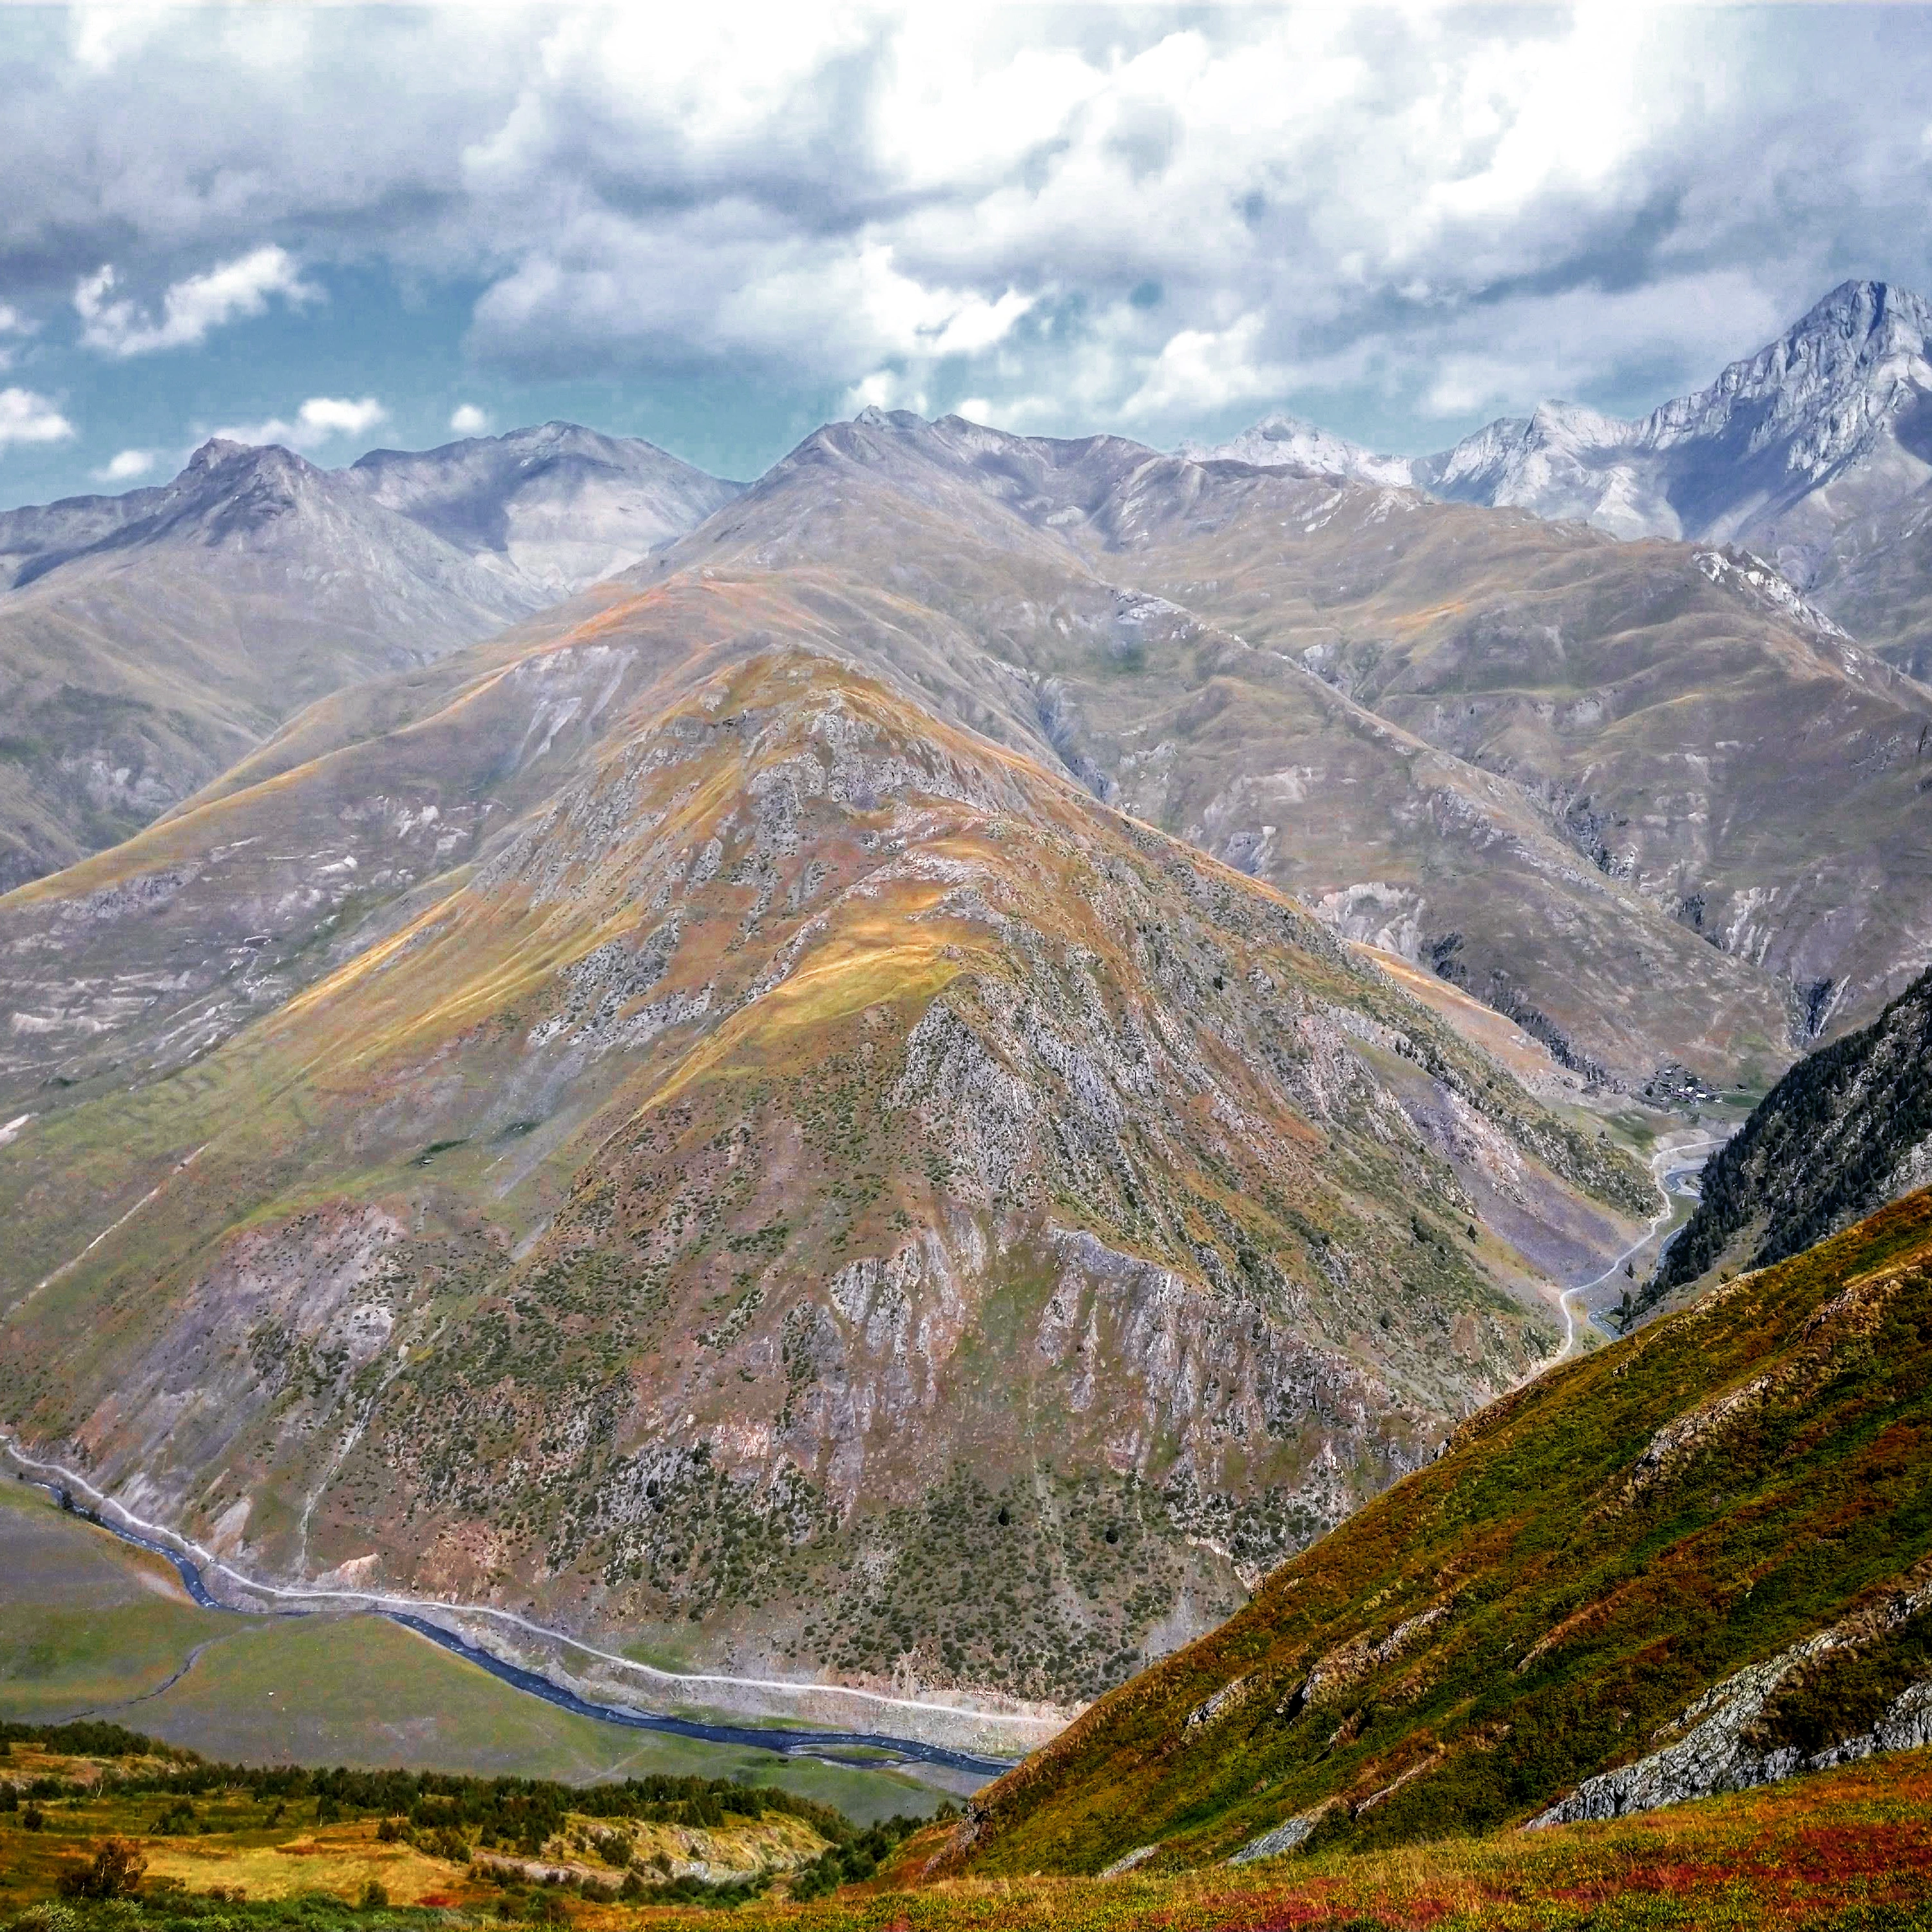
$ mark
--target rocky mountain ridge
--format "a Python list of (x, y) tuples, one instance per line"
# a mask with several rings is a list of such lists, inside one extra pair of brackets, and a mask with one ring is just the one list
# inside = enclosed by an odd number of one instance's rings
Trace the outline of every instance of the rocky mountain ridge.
[[(1598, 1273), (1651, 1207), (1641, 1176), (1567, 1108), (1585, 1082), (1641, 1088), (1666, 1063), (1736, 1071), (1790, 1050), (1789, 946), (1890, 944), (1876, 920), (1918, 916), (1889, 841), (1912, 804), (1915, 688), (1714, 552), (1646, 544), (1388, 488), (875, 412), (821, 429), (680, 542), (508, 632), (325, 696), (169, 816), (0, 904), (0, 1202), (18, 1236), (0, 1274), (0, 1417), (31, 1445), (271, 1576), (347, 1576), (505, 1605), (724, 1668), (1072, 1706), (1196, 1632), (1554, 1348), (1547, 1285)], [(1456, 975), (1570, 1058), (1535, 1099), (1440, 1020)], [(1745, 749), (1661, 820), (1638, 818), (1616, 788), (1663, 796), (1698, 722)], [(1360, 961), (1348, 938), (1386, 942), (1443, 991), (1432, 1009)], [(1842, 934), (1807, 904), (1849, 902), (1831, 864), (1880, 880)], [(1697, 865), (1721, 944), (1668, 902)], [(1776, 842), (1802, 819), (1804, 869)]]
[(1918, 610), (1924, 574), (1916, 565), (1893, 566), (1932, 510), (1932, 302), (1911, 291), (1868, 280), (1840, 284), (1776, 340), (1727, 367), (1706, 387), (1625, 422), (1574, 404), (1544, 401), (1527, 418), (1498, 419), (1438, 454), (1413, 459), (1380, 456), (1305, 424), (1290, 436), (1261, 424), (1229, 443), (1189, 452), (1202, 458), (1294, 466), (1376, 482), (1408, 484), (1443, 499), (1528, 509), (1546, 518), (1582, 520), (1624, 539), (1654, 536), (1742, 545), (1766, 557), (1792, 585), (1898, 664), (1917, 673), (1932, 659)]
[[(1720, 550), (1634, 550), (1507, 512), (1426, 502), (1406, 490), (1165, 457), (1115, 436), (1058, 442), (874, 411), (818, 432), (693, 536), (635, 567), (659, 581), (685, 568), (829, 572), (912, 598), (922, 614), (893, 646), (923, 700), (1307, 902), (1342, 931), (1441, 974), (1531, 1030), (1581, 1080), (1659, 1093), (1774, 1077), (1792, 1048), (1888, 997), (1915, 967), (1919, 882), (1905, 860), (1931, 704), (1748, 556)], [(44, 841), (122, 832), (206, 766), (193, 736), (242, 750), (273, 729), (280, 704), (493, 628), (523, 598), (515, 559), (550, 556), (568, 524), (601, 567), (620, 532), (577, 518), (585, 465), (610, 482), (604, 440), (554, 428), (335, 473), (229, 452), (206, 466), (252, 476), (248, 490), (135, 493), (148, 511), (63, 551), (44, 519), (14, 534), (14, 568), (35, 578), (0, 601), (0, 645), (19, 622), (25, 731), (0, 776)], [(397, 580), (367, 566), (316, 577), (302, 532), (328, 517), (382, 525), (321, 548), (419, 560)], [(115, 602), (78, 653), (71, 636), (80, 586)], [(256, 662), (201, 642), (212, 611)], [(33, 686), (59, 658), (86, 675)], [(516, 513), (488, 508), (508, 490), (528, 495)]]
[(166, 485), (0, 514), (0, 888), (16, 884), (122, 838), (218, 776), (307, 704), (334, 689), (485, 638), (597, 578), (633, 563), (727, 501), (735, 490), (643, 443), (554, 424), (409, 456), (378, 452), (347, 470), (323, 471), (288, 450), (211, 441)]
[[(956, 615), (1027, 687), (994, 668), (958, 716), (1015, 743), (1046, 734), (1052, 754), (1091, 789), (1304, 899), (1348, 932), (1442, 971), (1532, 1029), (1580, 1072), (1641, 1089), (1668, 1060), (1726, 1083), (1753, 1058), (1767, 1077), (1793, 1046), (1893, 992), (1917, 964), (1916, 760), (1932, 698), (1835, 631), (1771, 572), (1724, 551), (1623, 544), (1515, 514), (1431, 503), (1409, 491), (1159, 456), (1118, 439), (1022, 440), (962, 422), (880, 415), (822, 431), (693, 540), (718, 560), (794, 569), (839, 556), (868, 559)], [(1850, 904), (1871, 908), (1874, 924), (1847, 921)]]

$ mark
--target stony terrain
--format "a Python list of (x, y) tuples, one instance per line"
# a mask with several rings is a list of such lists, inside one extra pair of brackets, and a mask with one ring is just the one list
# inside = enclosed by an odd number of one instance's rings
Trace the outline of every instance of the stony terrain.
[[(0, 1423), (265, 1580), (321, 1579), (521, 1607), (680, 1660), (1061, 1711), (1212, 1624), (1278, 1562), (1435, 1452), (1448, 1428), (1553, 1352), (1551, 1283), (1595, 1274), (1651, 1208), (1644, 1180), (1570, 1101), (1586, 1088), (1667, 1102), (1775, 1073), (1799, 1042), (1874, 1000), (1924, 920), (1908, 839), (1918, 694), (1744, 562), (1285, 470), (1166, 458), (1114, 438), (1061, 444), (872, 412), (821, 430), (683, 541), (496, 638), (326, 695), (179, 808), (123, 843), (0, 901), (0, 1198), (18, 1232), (0, 1276)], [(434, 494), (412, 458), (372, 466), (384, 489), (456, 532), (501, 482), (502, 455), (470, 452)], [(1443, 1019), (1550, 1056), (1534, 1098)], [(554, 554), (534, 511), (490, 568)], [(1420, 1005), (1346, 941), (1394, 955)]]
[(1117, 439), (1029, 442), (962, 422), (874, 413), (820, 431), (669, 558), (762, 568), (862, 568), (970, 631), (980, 650), (903, 665), (961, 721), (1037, 754), (1038, 742), (1090, 789), (1297, 896), (1344, 932), (1425, 963), (1520, 1021), (1579, 1071), (1633, 1092), (1768, 1082), (1798, 1045), (1882, 1003), (1932, 948), (1916, 828), (1932, 696), (1820, 623), (1774, 574), (1689, 545), (1628, 545), (1520, 514), (1432, 503), (1414, 493), (1240, 466), (1159, 458)]
[[(1810, 1038), (1868, 1016), (1932, 950), (1913, 832), (1932, 698), (1851, 643), (1742, 553), (1611, 542), (1516, 513), (1430, 502), (1412, 492), (1240, 466), (1167, 459), (1117, 438), (1058, 444), (878, 412), (818, 432), (748, 492), (641, 568), (646, 584), (783, 578), (814, 628), (944, 717), (1066, 772), (1089, 790), (1299, 897), (1344, 934), (1400, 953), (1515, 1019), (1585, 1081), (1667, 1102), (1732, 1084), (1762, 1088)], [(500, 594), (579, 517), (598, 557), (614, 556), (608, 488), (581, 483), (588, 434), (559, 430), (444, 452), (370, 460), (357, 514), (418, 517), (407, 529)], [(392, 699), (384, 682), (304, 724), (270, 758), (270, 769)], [(274, 930), (274, 918), (238, 920), (233, 944)], [(442, 807), (430, 845), (465, 836)], [(516, 516), (490, 511), (515, 480)]]
[(508, 640), (326, 705), (182, 814), (8, 904), (10, 1079), (26, 1115), (0, 1155), (0, 1192), (27, 1235), (8, 1264), (0, 1418), (146, 1513), (182, 1524), (259, 1575), (322, 1576), (511, 1604), (682, 1654), (902, 1687), (1077, 1702), (1226, 1612), (1265, 1569), (1433, 1450), (1448, 1424), (1531, 1369), (1556, 1339), (1538, 1282), (1619, 1244), (1647, 1190), (1621, 1157), (1541, 1106), (1292, 904), (910, 701), (850, 662), (876, 634), (928, 651), (902, 602), (889, 626), (859, 586), (685, 574), (597, 606), (558, 636)]

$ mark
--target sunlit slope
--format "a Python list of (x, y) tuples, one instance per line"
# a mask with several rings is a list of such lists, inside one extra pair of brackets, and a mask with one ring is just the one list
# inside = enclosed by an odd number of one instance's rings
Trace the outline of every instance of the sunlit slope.
[[(1308, 647), (1414, 626), (1460, 584), (1490, 627), (1540, 585), (1550, 623), (1590, 640), (1634, 624), (1658, 653), (1677, 641), (1615, 597), (1616, 544), (1586, 532), (1305, 477), (1167, 459), (1118, 439), (1021, 440), (963, 422), (872, 415), (824, 429), (668, 556), (665, 565), (790, 572), (810, 566), (868, 577), (958, 620), (1006, 672), (1009, 709), (1026, 704), (1064, 766), (1090, 788), (1295, 896), (1348, 934), (1404, 952), (1519, 1018), (1574, 1066), (1637, 1088), (1673, 1061), (1720, 1082), (1769, 1076), (1790, 1054), (1796, 1007), (1792, 988), (1742, 946), (1726, 951), (1678, 916), (1679, 902), (1612, 862), (1580, 830), (1572, 785), (1447, 736), (1355, 689)], [(1677, 546), (1670, 568), (1746, 650), (1782, 621), (1734, 586), (1712, 586)], [(1673, 793), (1658, 802), (1673, 825), (1701, 808)], [(1360, 594), (1396, 572), (1380, 602)]]
[(418, 910), (532, 808), (584, 774), (634, 720), (717, 667), (787, 643), (880, 667), (1050, 760), (1046, 743), (962, 692), (954, 664), (988, 676), (967, 635), (937, 614), (809, 572), (716, 581), (694, 572), (646, 590), (606, 586), (487, 644), (404, 674), (368, 681), (318, 704), (203, 792), (131, 840), (0, 900), (0, 1107), (40, 1112), (104, 1082), (122, 1087), (202, 1052)]
[[(1556, 1340), (1525, 1253), (1574, 1266), (1645, 1204), (1636, 1172), (1549, 1114), (1293, 905), (824, 657), (790, 650), (736, 658), (728, 638), (713, 670), (682, 661), (663, 688), (604, 703), (601, 737), (434, 897), (187, 1069), (40, 1115), (0, 1154), (0, 1207), (16, 1228), (0, 1340), (4, 1417), (32, 1441), (268, 1574), (341, 1576), (499, 1601), (718, 1660), (1067, 1701), (1088, 1696), (1233, 1606), (1249, 1579), (1430, 1453), (1450, 1420), (1519, 1378)], [(487, 678), (385, 741), (332, 754), (406, 778), (412, 759), (489, 740)], [(268, 796), (325, 801), (342, 775), (326, 758), (261, 782)], [(147, 836), (189, 837), (192, 814)]]
[(953, 1852), (976, 1870), (1096, 1870), (1144, 1846), (1150, 1869), (1303, 1845), (1374, 1846), (1557, 1815), (1610, 1816), (1854, 1756), (1874, 1743), (1923, 1744), (1932, 1664), (1932, 1489), (1926, 1478), (1932, 1378), (1932, 1196), (1920, 1192), (1808, 1253), (1715, 1291), (1695, 1308), (1531, 1384), (1459, 1430), (1449, 1451), (1276, 1574), (1228, 1625), (1119, 1690), (991, 1791)]

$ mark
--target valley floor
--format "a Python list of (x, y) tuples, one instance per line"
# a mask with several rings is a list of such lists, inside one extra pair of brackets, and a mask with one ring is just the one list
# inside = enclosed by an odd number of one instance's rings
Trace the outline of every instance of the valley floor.
[(896, 1769), (834, 1764), (607, 1726), (526, 1696), (386, 1618), (362, 1613), (279, 1618), (206, 1610), (189, 1602), (170, 1564), (50, 1506), (40, 1491), (10, 1481), (0, 1485), (0, 1719), (40, 1724), (100, 1718), (226, 1761), (406, 1766), (480, 1774), (536, 1776), (575, 1783), (661, 1773), (776, 1784), (866, 1820), (933, 1810), (945, 1793)]

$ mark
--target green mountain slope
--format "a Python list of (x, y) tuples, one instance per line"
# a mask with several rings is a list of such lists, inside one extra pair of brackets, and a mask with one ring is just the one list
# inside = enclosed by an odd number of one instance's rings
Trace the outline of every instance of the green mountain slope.
[(950, 1856), (974, 1871), (1096, 1870), (1136, 1852), (1150, 1869), (1322, 1844), (1381, 1845), (1555, 1816), (1610, 1815), (1852, 1756), (1872, 1744), (1932, 1742), (1932, 1194), (1918, 1193), (1805, 1254), (1732, 1283), (1623, 1343), (1547, 1375), (1474, 1418), (1445, 1454), (1276, 1573), (1228, 1624), (1109, 1696), (1058, 1740), (986, 1792)]
[(1700, 1204), (1666, 1252), (1651, 1288), (1652, 1297), (1694, 1281), (1726, 1258), (1760, 1267), (1796, 1252), (1932, 1178), (1932, 973), (1920, 978), (1868, 1026), (1807, 1056), (1787, 1072), (1702, 1172)]

